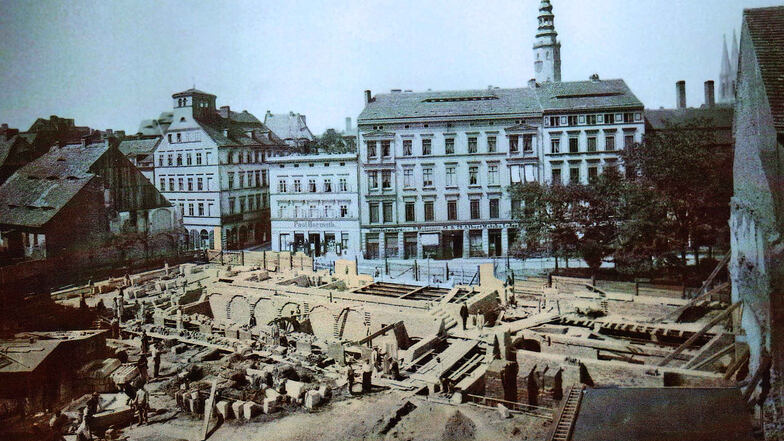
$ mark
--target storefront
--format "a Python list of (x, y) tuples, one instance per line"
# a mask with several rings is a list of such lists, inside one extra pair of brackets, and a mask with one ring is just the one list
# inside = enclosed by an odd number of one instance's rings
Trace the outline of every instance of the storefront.
[(360, 245), (358, 222), (324, 221), (275, 221), (272, 225), (273, 234), (272, 241), (272, 250), (281, 251), (303, 252), (317, 256), (328, 254), (346, 255), (356, 253)]

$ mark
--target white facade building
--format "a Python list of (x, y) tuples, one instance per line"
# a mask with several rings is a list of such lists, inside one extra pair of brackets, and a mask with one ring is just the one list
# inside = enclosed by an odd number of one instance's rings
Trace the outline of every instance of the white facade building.
[(512, 203), (506, 191), (510, 183), (525, 180), (538, 180), (541, 173), (539, 131), (541, 113), (535, 88), (507, 89), (491, 88), (486, 90), (417, 93), (396, 91), (372, 97), (366, 91), (366, 107), (359, 116), (360, 188), (362, 214), (363, 250), (368, 258), (390, 257), (419, 258), (430, 256), (449, 258), (505, 255), (516, 234), (516, 227), (512, 219)]
[(623, 80), (601, 80), (595, 75), (588, 81), (577, 82), (545, 83), (537, 88), (543, 115), (543, 131), (544, 183), (588, 184), (606, 168), (611, 167), (623, 168), (619, 155), (622, 150), (636, 143), (642, 142), (644, 131), (643, 105), (629, 89)]
[(268, 157), (267, 161), (269, 165), (271, 189), (270, 198), (271, 211), (272, 251), (304, 251), (319, 256), (326, 253), (351, 254), (359, 252), (360, 244), (359, 202), (357, 180), (357, 154), (320, 154), (316, 155), (295, 155)]
[(267, 166), (264, 162), (265, 156), (284, 147), (282, 142), (276, 137), (257, 119), (247, 112), (232, 112), (225, 106), (218, 111), (215, 106), (215, 96), (195, 89), (173, 94), (174, 108), (172, 121), (155, 151), (154, 183), (170, 202), (178, 206), (183, 215), (183, 224), (188, 231), (190, 244), (195, 247), (235, 249), (269, 241), (269, 183)]

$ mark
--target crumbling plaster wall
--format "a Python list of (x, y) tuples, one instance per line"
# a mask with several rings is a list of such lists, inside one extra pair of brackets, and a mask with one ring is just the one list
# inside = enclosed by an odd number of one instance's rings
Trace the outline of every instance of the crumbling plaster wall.
[(732, 199), (730, 224), (732, 255), (729, 266), (732, 283), (732, 301), (743, 301), (741, 325), (751, 352), (750, 371), (755, 372), (763, 350), (774, 355), (774, 365), (780, 371), (784, 366), (780, 337), (776, 338), (782, 331), (780, 312), (778, 322), (775, 317), (784, 291), (784, 271), (782, 234), (784, 230), (782, 174), (784, 167), (781, 145), (778, 141), (760, 70), (746, 24), (742, 28), (740, 68), (734, 123), (735, 147), (733, 172), (734, 178), (734, 195)]

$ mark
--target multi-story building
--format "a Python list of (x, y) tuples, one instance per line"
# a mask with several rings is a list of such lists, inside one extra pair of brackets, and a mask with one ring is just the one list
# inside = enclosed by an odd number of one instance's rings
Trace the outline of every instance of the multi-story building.
[(270, 198), (272, 239), (271, 246), (274, 251), (305, 251), (319, 256), (325, 253), (347, 254), (360, 252), (360, 229), (356, 154), (321, 154), (317, 155), (295, 155), (268, 157), (267, 161), (269, 165), (271, 187)]
[(286, 148), (282, 141), (247, 111), (233, 113), (227, 105), (216, 110), (214, 95), (193, 89), (173, 94), (174, 106), (172, 120), (155, 151), (155, 183), (161, 191), (183, 214), (183, 224), (188, 231), (190, 244), (196, 247), (236, 249), (268, 241), (270, 236), (268, 170), (264, 160), (268, 154)]
[(544, 180), (549, 183), (589, 183), (606, 167), (621, 166), (619, 153), (628, 146), (641, 142), (644, 132), (643, 105), (630, 90), (623, 80), (601, 80), (594, 74), (589, 81), (538, 84), (537, 93), (542, 108), (543, 126), (543, 152), (545, 173)]
[(505, 89), (489, 88), (484, 90), (415, 93), (396, 90), (373, 97), (366, 90), (366, 107), (358, 118), (359, 134), (360, 202), (362, 210), (363, 249), (368, 258), (437, 256), (442, 257), (496, 256), (504, 255), (516, 232), (511, 216), (511, 202), (505, 188), (512, 182), (527, 179), (537, 180), (539, 169), (538, 127), (541, 123), (541, 114), (535, 88)]
[(535, 75), (526, 88), (414, 93), (397, 89), (372, 97), (369, 90), (365, 92), (365, 107), (358, 119), (358, 134), (362, 244), (366, 257), (446, 257), (504, 256), (517, 238), (518, 228), (512, 217), (514, 202), (505, 191), (509, 185), (520, 182), (588, 183), (605, 168), (618, 165), (620, 149), (641, 141), (644, 132), (643, 106), (622, 80), (600, 80), (596, 74), (589, 81), (561, 82), (560, 45), (549, 0), (542, 0), (539, 10), (539, 25), (533, 50)]

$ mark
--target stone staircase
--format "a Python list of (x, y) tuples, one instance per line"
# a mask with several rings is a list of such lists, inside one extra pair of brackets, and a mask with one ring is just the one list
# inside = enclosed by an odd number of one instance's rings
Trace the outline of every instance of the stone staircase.
[(456, 320), (446, 309), (446, 305), (440, 303), (438, 306), (430, 310), (429, 313), (434, 319), (434, 320), (439, 321), (443, 320), (445, 325), (445, 330), (448, 330), (458, 325)]

